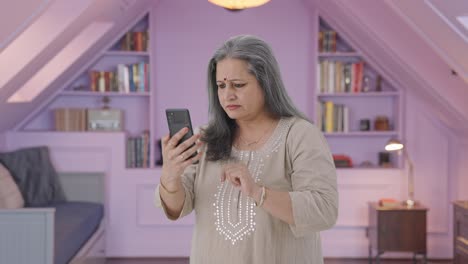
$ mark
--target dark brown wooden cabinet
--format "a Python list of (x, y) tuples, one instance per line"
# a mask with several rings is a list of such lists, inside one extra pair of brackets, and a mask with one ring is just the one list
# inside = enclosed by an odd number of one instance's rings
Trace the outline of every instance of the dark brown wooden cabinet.
[(464, 264), (468, 263), (468, 201), (455, 201), (454, 204), (454, 264)]
[(384, 207), (380, 206), (376, 203), (369, 203), (369, 226), (367, 230), (367, 235), (369, 239), (369, 261), (371, 264), (374, 258), (378, 264), (380, 261), (380, 256), (385, 252), (413, 252), (413, 261), (416, 262), (418, 255), (421, 255), (423, 263), (426, 263), (427, 248), (426, 241), (426, 228), (427, 208), (419, 204), (416, 205), (411, 208), (402, 205), (400, 206)]

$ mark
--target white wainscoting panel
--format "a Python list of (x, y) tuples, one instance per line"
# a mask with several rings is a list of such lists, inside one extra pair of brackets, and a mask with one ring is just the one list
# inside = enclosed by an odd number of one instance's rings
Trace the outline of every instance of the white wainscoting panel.
[(448, 215), (450, 214), (449, 187), (449, 136), (442, 126), (433, 119), (423, 106), (415, 101), (412, 106), (414, 110), (408, 113), (408, 119), (411, 122), (407, 122), (408, 134), (406, 145), (407, 145), (407, 150), (414, 163), (415, 189), (415, 198), (428, 207), (428, 233), (448, 233), (450, 224)]
[(167, 218), (164, 213), (162, 208), (155, 207), (154, 203), (154, 199), (155, 189), (157, 185), (148, 185), (137, 185), (137, 200), (136, 198), (137, 206), (136, 204), (137, 211), (136, 213), (137, 217), (137, 224), (142, 227), (157, 226), (157, 225), (168, 226), (193, 226), (194, 221), (194, 214), (192, 213), (176, 221), (172, 221)]
[(337, 171), (338, 179), (339, 205), (339, 213), (336, 227), (364, 227), (368, 225), (368, 203), (377, 201), (381, 198), (389, 198), (402, 199), (402, 189), (401, 185), (402, 181), (402, 171), (398, 169), (340, 169)]
[(88, 172), (100, 172), (109, 170), (109, 165), (110, 149), (102, 147), (77, 146), (65, 147), (53, 146), (51, 149), (51, 157), (54, 162), (55, 166), (58, 171)]

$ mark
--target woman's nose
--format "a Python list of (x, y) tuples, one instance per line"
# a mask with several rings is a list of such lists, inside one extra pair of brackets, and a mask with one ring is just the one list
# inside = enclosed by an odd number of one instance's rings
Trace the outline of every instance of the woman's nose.
[(224, 96), (226, 100), (231, 100), (235, 99), (235, 91), (231, 85), (228, 85), (224, 90)]

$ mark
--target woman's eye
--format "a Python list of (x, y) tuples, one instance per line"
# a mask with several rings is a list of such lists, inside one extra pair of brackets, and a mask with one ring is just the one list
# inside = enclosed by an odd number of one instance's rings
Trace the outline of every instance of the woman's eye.
[(233, 87), (240, 88), (245, 86), (245, 83), (238, 83), (233, 85), (235, 86)]
[(224, 84), (219, 84), (217, 85), (219, 89), (220, 87), (221, 89), (226, 87), (226, 85)]

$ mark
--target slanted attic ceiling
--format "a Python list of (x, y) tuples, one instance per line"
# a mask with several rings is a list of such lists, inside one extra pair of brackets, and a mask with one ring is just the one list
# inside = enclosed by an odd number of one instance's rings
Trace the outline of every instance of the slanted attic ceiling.
[[(466, 60), (454, 60), (468, 55), (468, 44), (432, 9), (428, 7), (432, 4), (441, 12), (453, 12), (457, 10), (467, 15), (466, 0), (425, 0), (417, 1), (395, 0), (376, 1), (372, 0), (359, 0), (359, 6), (355, 1), (341, 0), (300, 0), (308, 7), (311, 13), (317, 10), (342, 34), (350, 41), (352, 45), (359, 48), (373, 65), (377, 65), (385, 76), (397, 82), (398, 87), (423, 99), (432, 106), (434, 113), (445, 125), (457, 131), (468, 132), (468, 86), (462, 79), (467, 76)], [(92, 55), (102, 50), (123, 27), (149, 7), (157, 5), (159, 1), (153, 0), (89, 0), (89, 5), (74, 21), (43, 50), (36, 56), (26, 58), (31, 61), (14, 73), (14, 77), (0, 88), (0, 132), (13, 129), (18, 122), (22, 122), (33, 110), (46, 104), (58, 91), (61, 87), (60, 83), (66, 82), (72, 72), (83, 68)], [(7, 99), (39, 70), (81, 30), (91, 23), (98, 21), (114, 22), (114, 27), (105, 34), (89, 49), (80, 51), (83, 54), (36, 98), (28, 103), (7, 103)], [(1, 17), (0, 30), (1, 44), (7, 43), (0, 47), (0, 60), (6, 47), (11, 44), (39, 17), (51, 6), (65, 3), (70, 4), (68, 0), (24, 0), (7, 2), (1, 10), (10, 14)], [(43, 34), (39, 34), (27, 45), (34, 45)], [(0, 67), (9, 67), (15, 60), (9, 60)], [(431, 15), (431, 22), (425, 21), (423, 16)], [(455, 69), (460, 76), (453, 76), (450, 72)], [(456, 5), (456, 8), (449, 8), (444, 5)], [(423, 14), (421, 5), (426, 5)], [(459, 56), (454, 56), (452, 52), (458, 52)], [(440, 38), (441, 34), (451, 37)], [(436, 37), (438, 42), (430, 41)]]
[[(0, 112), (2, 117), (0, 121), (0, 132), (11, 130), (20, 122), (24, 120), (31, 112), (47, 103), (58, 91), (61, 86), (71, 74), (79, 69), (108, 44), (110, 40), (136, 17), (140, 15), (159, 1), (152, 0), (83, 0), (72, 5), (69, 0), (59, 0), (41, 1), (42, 5), (38, 5), (38, 1), (22, 0), (20, 5), (14, 1), (5, 3), (2, 9), (18, 13), (12, 15), (24, 18), (25, 22), (8, 23), (9, 16), (0, 17), (3, 38), (0, 43), (8, 43), (1, 48), (0, 59), (0, 71), (3, 75), (0, 81)], [(7, 103), (8, 99), (56, 56), (58, 51), (62, 50), (82, 31), (93, 23), (105, 23), (113, 26), (105, 33), (97, 37), (97, 41), (87, 49), (73, 50), (74, 54), (80, 55), (68, 68), (64, 69), (63, 74), (52, 80), (45, 90), (30, 102), (24, 103)], [(64, 27), (60, 27), (69, 16), (75, 18)], [(30, 28), (39, 25), (34, 32), (27, 32)], [(19, 65), (21, 66), (10, 74), (12, 68)], [(42, 45), (35, 53), (31, 51)], [(22, 9), (22, 5), (31, 5)], [(19, 25), (21, 30), (13, 28)], [(55, 17), (47, 17), (48, 14)], [(8, 8), (9, 4), (13, 8)]]
[[(436, 51), (430, 38), (425, 37), (411, 22), (411, 18), (403, 18), (399, 11), (399, 4), (410, 2), (424, 4), (423, 0), (419, 1), (389, 0), (384, 1), (360, 0), (358, 6), (355, 1), (339, 0), (322, 1), (318, 0), (306, 0), (311, 6), (315, 6), (333, 27), (339, 31), (354, 46), (359, 48), (369, 61), (381, 68), (386, 77), (396, 82), (400, 89), (421, 99), (430, 107), (431, 115), (438, 119), (445, 125), (457, 133), (468, 134), (468, 83), (463, 80), (462, 76), (453, 75), (451, 70), (455, 67), (464, 67), (459, 64), (450, 64), (442, 55), (443, 49)], [(438, 34), (451, 34), (450, 42), (458, 42), (458, 50), (460, 56), (468, 54), (468, 46), (458, 34), (447, 25)], [(419, 5), (404, 6), (400, 8), (415, 8), (412, 13), (418, 14)], [(432, 19), (441, 20), (440, 16), (433, 14)], [(458, 5), (458, 8), (465, 8), (466, 4)], [(444, 1), (449, 6), (453, 1)], [(459, 11), (467, 13), (468, 9)], [(455, 47), (447, 45), (447, 49)]]
[(19, 1), (11, 1), (7, 4), (8, 8), (0, 8), (0, 17), (2, 22), (0, 28), (0, 52), (28, 27), (33, 22), (47, 9), (52, 2), (51, 0), (23, 0)]

